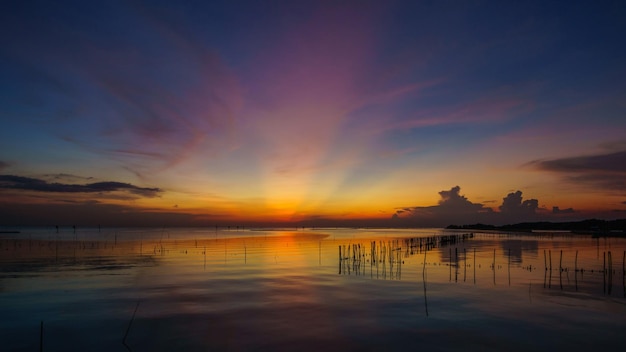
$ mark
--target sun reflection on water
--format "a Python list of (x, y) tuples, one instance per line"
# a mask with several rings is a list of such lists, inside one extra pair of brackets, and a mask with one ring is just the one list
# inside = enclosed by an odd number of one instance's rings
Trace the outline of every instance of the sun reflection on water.
[[(94, 349), (89, 339), (100, 341), (99, 350), (117, 349), (135, 307), (140, 303), (126, 342), (140, 350), (167, 350), (184, 347), (190, 350), (263, 348), (281, 350), (304, 347), (310, 350), (327, 346), (367, 349), (372, 346), (402, 346), (418, 336), (437, 336), (461, 329), (481, 346), (493, 332), (499, 334), (494, 346), (504, 348), (523, 339), (524, 333), (567, 336), (569, 349), (579, 350), (589, 342), (610, 348), (623, 341), (616, 332), (626, 327), (625, 240), (620, 238), (599, 239), (565, 234), (517, 235), (506, 234), (447, 232), (439, 230), (276, 229), (270, 230), (196, 230), (192, 229), (120, 230), (63, 234), (35, 232), (0, 238), (0, 292), (1, 336), (10, 350), (33, 349), (37, 342), (30, 338), (39, 321), (45, 321), (49, 350), (67, 350), (66, 341), (77, 334), (81, 336), (69, 350)], [(432, 348), (459, 348), (464, 342), (454, 338), (430, 343)], [(557, 348), (557, 341), (544, 345), (525, 340), (518, 349)]]

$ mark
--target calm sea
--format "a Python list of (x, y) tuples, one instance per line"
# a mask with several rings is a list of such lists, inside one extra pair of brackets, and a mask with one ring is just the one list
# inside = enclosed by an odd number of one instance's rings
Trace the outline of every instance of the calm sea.
[(515, 234), (447, 231), (439, 229), (217, 229), (67, 229), (21, 229), (19, 233), (0, 233), (0, 350), (5, 351), (303, 351), (366, 350), (487, 351), (587, 351), (591, 349), (622, 350), (626, 347), (626, 287), (624, 271), (626, 247), (625, 238), (597, 238), (566, 233)]

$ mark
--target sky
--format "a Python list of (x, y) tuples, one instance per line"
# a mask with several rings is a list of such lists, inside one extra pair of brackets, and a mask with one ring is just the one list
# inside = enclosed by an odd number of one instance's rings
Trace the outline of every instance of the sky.
[(0, 226), (56, 225), (105, 226), (440, 226), (478, 223), (502, 224), (529, 221), (567, 221), (591, 218), (614, 219), (626, 217), (626, 2), (620, 1), (26, 1), (0, 2)]

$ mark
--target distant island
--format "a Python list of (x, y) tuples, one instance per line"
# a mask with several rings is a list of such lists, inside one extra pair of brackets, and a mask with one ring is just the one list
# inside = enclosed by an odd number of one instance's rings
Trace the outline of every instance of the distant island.
[(609, 220), (591, 219), (573, 222), (527, 222), (498, 226), (485, 224), (455, 225), (450, 225), (445, 228), (448, 229), (479, 230), (509, 231), (514, 232), (549, 231), (569, 231), (575, 233), (581, 233), (606, 236), (604, 235), (621, 236), (626, 235), (626, 219)]

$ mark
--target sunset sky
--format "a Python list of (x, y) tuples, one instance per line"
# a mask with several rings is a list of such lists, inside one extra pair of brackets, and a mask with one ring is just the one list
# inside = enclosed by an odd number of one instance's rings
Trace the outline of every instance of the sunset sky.
[(480, 222), (498, 224), (535, 220), (565, 221), (595, 217), (607, 219), (626, 218), (626, 2), (620, 1), (192, 1), (2, 1), (0, 9), (0, 225), (173, 225), (437, 226)]

